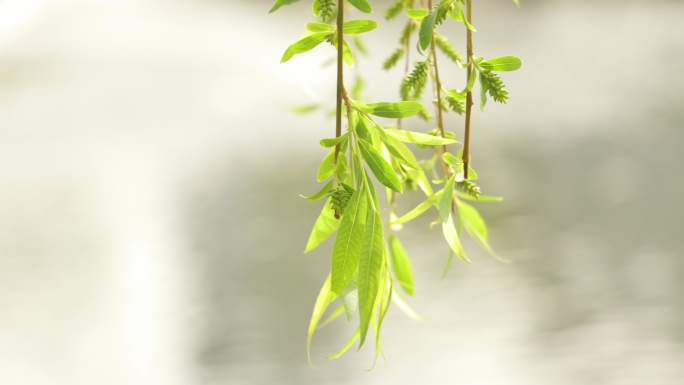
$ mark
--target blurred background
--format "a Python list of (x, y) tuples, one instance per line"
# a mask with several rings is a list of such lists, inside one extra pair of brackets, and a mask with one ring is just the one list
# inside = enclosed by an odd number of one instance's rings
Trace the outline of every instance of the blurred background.
[[(677, 385), (684, 379), (684, 243), (680, 222), (684, 214), (680, 147), (683, 141), (684, 1), (525, 1), (519, 10), (506, 0), (475, 0), (476, 50), (485, 57), (516, 53), (526, 61), (522, 71), (503, 75), (512, 94), (509, 105), (490, 105), (485, 114), (475, 114), (474, 158), (485, 192), (506, 196), (504, 204), (482, 207), (490, 223), (493, 245), (511, 264), (499, 263), (468, 242), (473, 265), (456, 263), (448, 276), (441, 278), (447, 252), (438, 231), (429, 231), (429, 218), (407, 226), (401, 235), (416, 269), (417, 293), (410, 301), (426, 320), (417, 324), (393, 308), (383, 327), (385, 359), (371, 372), (372, 348), (330, 363), (325, 357), (338, 349), (354, 330), (343, 322), (321, 331), (314, 340), (315, 369), (306, 365), (305, 330), (315, 297), (329, 266), (329, 243), (309, 256), (301, 252), (319, 207), (297, 196), (317, 190), (314, 169), (324, 154), (317, 140), (333, 135), (333, 122), (324, 114), (293, 116), (287, 112), (293, 105), (334, 102), (334, 68), (321, 66), (334, 54), (328, 46), (280, 66), (282, 50), (300, 37), (310, 14), (306, 0), (268, 16), (271, 0), (0, 0), (0, 384), (84, 384), (177, 385), (200, 384), (469, 384), (477, 385), (620, 384)], [(380, 63), (394, 49), (402, 22), (386, 23), (365, 40), (372, 54), (359, 62), (372, 100), (395, 100), (401, 69), (383, 73)], [(463, 32), (453, 23), (441, 30), (463, 51)], [(462, 87), (462, 72), (444, 65), (449, 88)], [(380, 20), (388, 3), (376, 0), (374, 18)], [(460, 133), (461, 120), (453, 114), (446, 123)], [(402, 212), (419, 201), (416, 196), (402, 200)], [(419, 121), (410, 121), (411, 130), (431, 129)]]

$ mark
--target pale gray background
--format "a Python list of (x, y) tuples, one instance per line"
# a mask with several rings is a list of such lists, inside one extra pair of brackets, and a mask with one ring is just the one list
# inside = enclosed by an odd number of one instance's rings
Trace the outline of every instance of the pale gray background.
[[(447, 252), (437, 232), (428, 232), (428, 218), (406, 227), (403, 237), (417, 272), (417, 295), (411, 302), (427, 320), (417, 324), (394, 310), (385, 324), (384, 347), (388, 358), (370, 373), (371, 348), (332, 363), (324, 359), (351, 334), (351, 326), (341, 324), (317, 335), (314, 352), (318, 368), (307, 367), (304, 351), (305, 328), (316, 293), (328, 267), (328, 245), (310, 256), (300, 252), (319, 206), (296, 196), (316, 189), (313, 170), (323, 154), (316, 141), (333, 133), (332, 122), (321, 114), (298, 118), (286, 112), (294, 104), (333, 100), (333, 68), (320, 68), (332, 53), (329, 47), (279, 66), (282, 50), (300, 36), (308, 16), (307, 0), (268, 17), (269, 1), (195, 0), (0, 0), (0, 383), (4, 385), (91, 384), (143, 385), (250, 384), (678, 385), (684, 377), (684, 258), (681, 149), (683, 138), (684, 3), (680, 1), (528, 1), (518, 10), (506, 0), (476, 0), (477, 51), (486, 56), (513, 53), (525, 58), (524, 71), (504, 76), (511, 90), (511, 102), (475, 116), (474, 156), (486, 190), (508, 198), (500, 207), (486, 206), (495, 248), (513, 264), (499, 264), (470, 244), (473, 265), (456, 264), (448, 278), (440, 279)], [(382, 73), (378, 64), (393, 49), (400, 24), (395, 21), (370, 35), (367, 44), (376, 53), (361, 64), (374, 100), (394, 100), (400, 71)], [(463, 32), (453, 23), (443, 31), (462, 49)], [(450, 87), (462, 86), (462, 73), (444, 69)], [(460, 133), (461, 120), (452, 115), (448, 126)], [(404, 199), (402, 210), (417, 201)], [(413, 129), (428, 129), (415, 121)]]

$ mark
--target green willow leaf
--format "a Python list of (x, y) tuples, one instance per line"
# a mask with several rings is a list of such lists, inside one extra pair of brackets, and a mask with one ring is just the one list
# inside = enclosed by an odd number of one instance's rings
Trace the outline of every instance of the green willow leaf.
[(343, 347), (337, 352), (327, 358), (329, 358), (329, 360), (336, 360), (342, 357), (354, 344), (359, 338), (360, 336), (360, 331), (358, 328), (356, 331)]
[(318, 22), (310, 22), (309, 24), (308, 22), (306, 27), (308, 31), (315, 33), (325, 32), (332, 33), (335, 31), (335, 26), (331, 24)]
[(422, 170), (415, 156), (411, 150), (404, 144), (398, 140), (388, 135), (381, 135), (381, 138), (384, 144), (392, 155), (403, 164), (415, 170)]
[(314, 224), (305, 248), (305, 253), (309, 253), (316, 248), (333, 234), (338, 228), (341, 221), (335, 218), (334, 211), (331, 207), (331, 199), (329, 198), (324, 205), (319, 216)]
[(402, 185), (401, 181), (391, 166), (371, 144), (360, 138), (358, 142), (360, 146), (362, 157), (371, 169), (376, 178), (384, 185), (397, 192), (402, 192)]
[(403, 290), (410, 295), (414, 295), (414, 285), (413, 274), (411, 264), (403, 246), (397, 236), (391, 235), (389, 239), (389, 247), (392, 258), (392, 263), (394, 274)]
[(453, 200), (453, 195), (455, 183), (455, 177), (453, 174), (447, 181), (444, 186), (442, 195), (439, 202), (439, 213), (440, 217), (443, 222), (449, 219), (451, 216)]
[(352, 52), (350, 47), (349, 46), (345, 41), (343, 45), (343, 59), (346, 64), (350, 66), (352, 66), (355, 64), (355, 60)]
[(383, 102), (370, 104), (364, 106), (364, 111), (376, 116), (395, 119), (405, 118), (413, 116), (423, 110), (423, 106), (419, 102), (411, 101), (403, 101), (394, 103)]
[(276, 0), (272, 7), (269, 11), (269, 13), (272, 13), (276, 11), (283, 6), (286, 5), (292, 4), (297, 2), (300, 0)]
[(345, 133), (339, 137), (333, 138), (322, 139), (320, 142), (321, 146), (328, 148), (331, 148), (344, 143), (348, 140), (348, 133)]
[(354, 193), (344, 212), (343, 216), (335, 243), (333, 247), (332, 260), (332, 269), (331, 288), (334, 293), (341, 294), (351, 281), (357, 269), (359, 261), (359, 255), (362, 248), (364, 233), (366, 229), (366, 223), (367, 211), (372, 210), (368, 205), (366, 188), (362, 188), (354, 192)]
[[(365, 13), (370, 13), (372, 12), (372, 8), (370, 4), (367, 0), (348, 0), (351, 4), (359, 10)], [(338, 0), (341, 1), (343, 0)]]
[(313, 194), (308, 196), (302, 195), (300, 193), (300, 197), (312, 201), (317, 201), (327, 196), (327, 194), (331, 191), (333, 186), (333, 182), (331, 181), (326, 184), (317, 192)]
[(476, 208), (470, 205), (460, 201), (457, 201), (458, 206), (459, 216), (467, 232), (474, 238), (479, 241), (482, 245), (490, 254), (494, 254), (493, 250), (489, 244), (488, 239), (488, 230), (484, 220)]
[(450, 212), (447, 220), (442, 223), (442, 228), (443, 234), (452, 252), (462, 260), (465, 262), (470, 263), (470, 259), (466, 255), (464, 250), (459, 236), (454, 223), (451, 213)]
[(317, 182), (321, 182), (333, 175), (335, 168), (334, 159), (335, 153), (334, 149), (329, 152), (320, 164), (317, 173)]
[(320, 33), (315, 33), (304, 38), (296, 42), (287, 48), (281, 60), (281, 63), (284, 63), (290, 60), (295, 55), (307, 52), (311, 50), (326, 40), (330, 36), (330, 32), (322, 32)]
[[(393, 287), (391, 278), (389, 275), (389, 271), (383, 268), (384, 281), (384, 285), (381, 280), (381, 283), (377, 300), (378, 304), (376, 306), (378, 310), (377, 319), (377, 327), (375, 333), (375, 344), (376, 346), (374, 360), (374, 367), (377, 362), (378, 356), (382, 349), (381, 346), (380, 341), (382, 326), (384, 320), (390, 305), (393, 291)], [(385, 268), (389, 266), (385, 265)]]
[(396, 291), (393, 291), (391, 301), (406, 315), (410, 318), (416, 321), (423, 321), (423, 318), (412, 308), (408, 304)]
[(310, 104), (306, 105), (296, 106), (289, 109), (289, 112), (294, 113), (292, 114), (303, 115), (308, 114), (314, 112), (320, 108), (320, 105), (316, 104)]
[(325, 327), (333, 322), (345, 314), (345, 309), (344, 304), (342, 304), (338, 306), (322, 321), (317, 325), (317, 330)]
[(360, 348), (365, 340), (381, 282), (381, 276), (384, 259), (384, 240), (382, 220), (378, 211), (369, 207), (377, 205), (369, 199), (367, 203), (368, 207), (363, 242), (359, 256), (358, 275), (358, 296), (360, 327)]
[(437, 13), (433, 11), (427, 16), (423, 19), (420, 27), (419, 36), (419, 48), (421, 52), (425, 52), (430, 45), (433, 37), (436, 19)]
[(477, 198), (470, 195), (466, 193), (462, 192), (458, 191), (460, 192), (457, 192), (457, 196), (463, 200), (474, 201), (481, 203), (499, 203), (503, 201), (503, 197), (495, 196), (489, 196), (481, 195)]
[(404, 224), (413, 220), (419, 217), (433, 206), (439, 200), (442, 195), (442, 191), (438, 192), (438, 193), (431, 195), (424, 201), (411, 210), (407, 213), (392, 222), (392, 224)]
[(312, 364), (310, 351), (312, 339), (318, 324), (323, 315), (328, 307), (337, 297), (331, 290), (331, 277), (329, 274), (320, 290), (315, 303), (307, 332), (307, 341), (306, 348), (308, 361), (310, 365)]
[(377, 28), (378, 24), (374, 21), (370, 20), (354, 20), (344, 23), (343, 30), (345, 34), (359, 34), (371, 31)]
[(408, 17), (414, 20), (420, 21), (421, 20), (430, 14), (430, 11), (426, 8), (416, 8), (412, 9), (408, 9), (407, 12)]
[(503, 56), (495, 58), (480, 62), (479, 66), (484, 69), (490, 71), (498, 72), (515, 71), (521, 68), (522, 64), (521, 59), (515, 56)]
[(388, 135), (402, 142), (409, 143), (431, 146), (435, 146), (453, 144), (458, 142), (455, 139), (443, 138), (440, 136), (431, 135), (422, 133), (404, 130), (384, 130)]

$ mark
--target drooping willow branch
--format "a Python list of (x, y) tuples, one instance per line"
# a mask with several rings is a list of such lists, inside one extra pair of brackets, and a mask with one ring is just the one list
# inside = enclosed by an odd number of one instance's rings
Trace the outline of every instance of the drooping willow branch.
[[(342, 42), (344, 41), (344, 1), (339, 1), (337, 13), (337, 58), (336, 63), (337, 67), (336, 114), (336, 126), (335, 135), (338, 139), (342, 134), (342, 106), (344, 86), (344, 61), (343, 57), (344, 53), (344, 47)], [(341, 146), (341, 145), (337, 144), (335, 147), (335, 165), (337, 162)], [(338, 218), (340, 213), (335, 213)]]
[[(434, 208), (449, 250), (449, 264), (453, 255), (469, 263), (461, 242), (462, 232), (466, 232), (491, 252), (486, 224), (476, 208), (465, 202), (498, 202), (499, 198), (482, 196), (476, 183), (477, 174), (470, 164), (470, 136), (474, 82), (479, 77), (482, 109), (490, 96), (496, 102), (506, 103), (509, 94), (496, 72), (519, 69), (521, 63), (518, 58), (508, 56), (485, 60), (472, 54), (472, 5), (470, 0), (424, 0), (396, 0), (386, 14), (387, 21), (405, 12), (408, 20), (399, 40), (400, 45), (382, 65), (388, 71), (404, 58), (404, 69), (400, 89), (401, 102), (363, 102), (356, 86), (349, 95), (345, 87), (345, 65), (354, 65), (354, 50), (363, 51), (357, 35), (375, 30), (377, 23), (371, 20), (346, 20), (346, 4), (365, 14), (372, 12), (369, 0), (313, 0), (313, 12), (318, 21), (307, 23), (305, 36), (287, 48), (282, 58), (284, 63), (327, 42), (334, 47), (336, 68), (335, 136), (319, 141), (327, 152), (316, 173), (317, 182), (324, 184), (319, 191), (305, 198), (312, 201), (325, 200), (308, 240), (305, 252), (314, 250), (334, 235), (330, 271), (317, 297), (307, 332), (307, 353), (315, 331), (346, 314), (348, 319), (356, 319), (358, 325), (348, 341), (331, 359), (340, 358), (356, 341), (362, 347), (371, 329), (375, 337), (376, 359), (381, 349), (380, 330), (391, 303), (413, 318), (419, 318), (400, 295), (400, 291), (413, 296), (415, 288), (410, 260), (397, 236), (400, 227)], [(428, 122), (432, 119), (420, 101), (429, 78), (432, 82), (437, 129), (425, 133), (401, 128), (415, 123), (406, 119), (417, 116)], [(467, 43), (466, 65), (457, 51), (437, 30), (449, 17), (466, 27)], [(462, 89), (446, 88), (440, 72), (438, 51), (466, 71), (466, 84)], [(460, 153), (452, 154), (447, 146), (457, 144), (453, 133), (446, 129), (444, 116), (449, 110), (466, 115), (465, 141)], [(419, 188), (426, 197), (425, 201), (399, 218), (395, 214), (396, 195)], [(376, 183), (385, 187), (389, 203), (386, 228), (375, 188)], [(416, 60), (411, 71), (411, 37), (418, 31), (417, 52), (424, 58)], [(423, 148), (429, 148), (432, 155), (421, 162), (416, 154)], [(299, 0), (275, 0), (272, 11)], [(397, 123), (397, 127), (384, 126), (381, 119), (387, 119)], [(441, 176), (434, 168), (438, 162), (442, 166)], [(343, 114), (347, 119), (347, 129), (343, 131)], [(312, 106), (305, 106), (299, 111), (310, 111)]]
[[(464, 172), (464, 180), (468, 181), (469, 175), (471, 128), (471, 122), (473, 101), (472, 96), (472, 89), (467, 90), (466, 99), (465, 125), (464, 134), (463, 154), (462, 156)], [(472, 0), (466, 0), (466, 19), (467, 61), (467, 68), (466, 83), (470, 79), (473, 73), (473, 46), (472, 29), (467, 27), (468, 25), (472, 25)]]

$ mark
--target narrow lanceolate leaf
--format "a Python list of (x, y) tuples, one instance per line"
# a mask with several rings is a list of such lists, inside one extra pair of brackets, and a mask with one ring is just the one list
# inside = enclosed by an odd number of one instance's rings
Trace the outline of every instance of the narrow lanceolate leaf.
[(391, 154), (398, 160), (403, 164), (415, 170), (422, 170), (415, 156), (411, 150), (404, 144), (394, 138), (387, 135), (384, 135), (381, 137), (383, 142)]
[(455, 183), (455, 177), (453, 174), (447, 181), (444, 186), (442, 195), (439, 202), (439, 215), (443, 222), (449, 219), (451, 216), (453, 200), (453, 195)]
[(494, 253), (488, 241), (488, 230), (484, 220), (476, 208), (470, 205), (460, 201), (458, 201), (458, 205), (459, 215), (466, 230), (472, 237), (479, 241), (486, 250), (492, 254)]
[(414, 20), (421, 20), (430, 14), (430, 11), (426, 8), (415, 8), (413, 9), (408, 9), (407, 12), (408, 17)]
[(348, 0), (351, 4), (359, 10), (365, 13), (370, 13), (372, 12), (372, 8), (368, 1), (366, 0)]
[(462, 244), (454, 223), (453, 218), (450, 213), (448, 219), (442, 223), (442, 228), (443, 234), (449, 246), (451, 251), (457, 256), (465, 262), (471, 263), (469, 259), (466, 255), (462, 246)]
[(402, 186), (401, 181), (392, 167), (372, 145), (364, 140), (360, 139), (359, 140), (362, 157), (371, 169), (373, 173), (380, 182), (387, 187), (388, 187), (397, 192), (402, 192)]
[(303, 115), (308, 114), (317, 110), (321, 107), (317, 104), (309, 104), (307, 105), (296, 106), (289, 109), (289, 113), (290, 112), (294, 114)]
[(336, 231), (340, 224), (339, 220), (335, 218), (334, 211), (331, 206), (331, 200), (329, 198), (324, 205), (312, 229), (305, 249), (305, 253), (308, 253), (316, 248)]
[(317, 173), (317, 181), (322, 182), (333, 174), (335, 170), (334, 159), (335, 150), (333, 150), (328, 153), (319, 166)]
[(345, 314), (345, 309), (343, 304), (340, 304), (340, 305), (330, 312), (328, 316), (321, 322), (319, 324), (316, 329), (321, 329), (325, 327), (333, 322)]
[(331, 181), (325, 185), (317, 192), (313, 194), (308, 196), (302, 195), (300, 193), (300, 197), (312, 201), (316, 201), (321, 199), (325, 197), (332, 190), (333, 182)]
[[(361, 338), (360, 341), (360, 347), (364, 343), (372, 315), (376, 299), (381, 283), (382, 270), (384, 261), (384, 240), (382, 222), (380, 214), (377, 210), (368, 209), (363, 242), (359, 259), (358, 284), (360, 327)], [(373, 206), (373, 202), (367, 202), (368, 207)]]
[(410, 261), (400, 240), (396, 236), (391, 235), (389, 240), (390, 246), (390, 251), (392, 258), (392, 265), (394, 272), (394, 274), (400, 285), (405, 292), (410, 295), (414, 295), (414, 283), (412, 269)]
[(416, 321), (423, 321), (423, 318), (395, 291), (392, 294), (391, 301), (406, 315), (410, 318)]
[(346, 133), (336, 138), (332, 138), (322, 139), (320, 142), (321, 146), (328, 148), (335, 147), (336, 145), (345, 143), (348, 139), (348, 134)]
[(477, 198), (463, 192), (457, 192), (458, 197), (464, 200), (472, 201), (476, 201), (480, 203), (499, 203), (503, 201), (503, 197), (495, 196), (489, 196), (481, 195)]
[(369, 113), (376, 116), (395, 119), (411, 117), (423, 110), (422, 104), (414, 101), (401, 101), (403, 102), (389, 103), (385, 102), (369, 104), (363, 107)]
[(433, 206), (441, 197), (443, 192), (441, 191), (428, 197), (426, 200), (404, 215), (393, 221), (392, 220), (392, 224), (403, 224), (411, 221), (419, 217)]
[(350, 339), (347, 342), (339, 351), (328, 357), (331, 360), (336, 360), (342, 357), (354, 344), (359, 338), (360, 337), (360, 333), (359, 329), (357, 329)]
[(345, 34), (358, 34), (368, 32), (373, 30), (377, 28), (378, 24), (374, 21), (370, 20), (353, 20), (345, 23), (344, 24), (343, 30)]
[(288, 47), (283, 56), (281, 60), (281, 63), (287, 62), (294, 56), (311, 50), (320, 44), (327, 39), (330, 34), (329, 32), (321, 32), (319, 33), (315, 33), (304, 38), (300, 40)]
[(307, 24), (307, 30), (314, 33), (323, 32), (327, 32), (331, 33), (335, 31), (335, 26), (331, 24), (327, 23), (315, 22), (311, 22)]
[(362, 246), (366, 222), (367, 211), (369, 210), (367, 199), (367, 193), (364, 187), (354, 193), (344, 212), (336, 240), (333, 248), (332, 261), (332, 267), (331, 288), (334, 293), (340, 294), (345, 289), (352, 279), (357, 269), (359, 261), (359, 256)]
[(457, 143), (455, 139), (444, 138), (440, 136), (431, 135), (422, 133), (404, 130), (384, 130), (388, 135), (402, 142), (409, 143), (432, 146), (445, 145)]
[(378, 357), (382, 350), (380, 341), (382, 325), (390, 305), (393, 291), (393, 285), (389, 270), (389, 266), (385, 263), (385, 268), (383, 268), (382, 277), (380, 283), (379, 292), (376, 299), (377, 305), (376, 304), (377, 312), (377, 329), (375, 332), (375, 342), (376, 346), (374, 358), (374, 367), (377, 362)]
[(432, 41), (435, 26), (436, 16), (436, 12), (432, 12), (422, 20), (422, 21), (419, 33), (419, 47), (421, 51), (425, 51), (430, 45)]
[(520, 69), (522, 65), (521, 59), (515, 56), (503, 56), (480, 62), (479, 66), (486, 70), (497, 72), (514, 71)]
[(311, 357), (310, 353), (311, 343), (314, 333), (320, 320), (328, 307), (337, 297), (331, 290), (331, 277), (328, 275), (319, 293), (315, 303), (307, 332), (307, 345), (306, 347), (309, 364), (311, 364)]
[(269, 12), (270, 13), (272, 13), (276, 11), (283, 6), (286, 5), (292, 4), (300, 0), (276, 0)]

